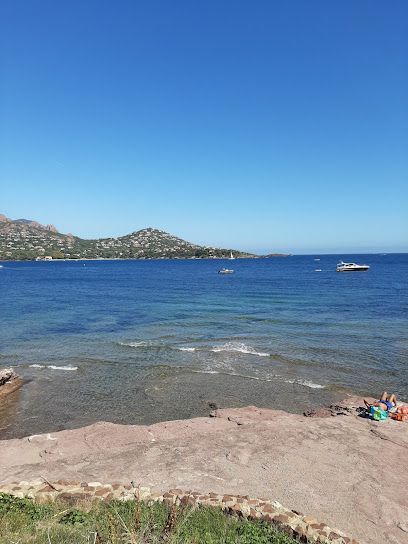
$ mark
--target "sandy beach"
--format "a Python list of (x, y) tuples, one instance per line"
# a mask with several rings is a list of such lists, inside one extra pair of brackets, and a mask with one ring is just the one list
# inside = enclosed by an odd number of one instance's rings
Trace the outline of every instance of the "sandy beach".
[(159, 423), (151, 426), (129, 426), (101, 422), (83, 428), (0, 442), (1, 483), (22, 481), (42, 477), (54, 481), (61, 478), (72, 481), (91, 481), (128, 483), (132, 481), (159, 491), (173, 487), (207, 492), (244, 494), (276, 500), (291, 509), (300, 511), (332, 526), (367, 544), (377, 544), (381, 541), (393, 544), (405, 544), (408, 540), (408, 472), (407, 468), (408, 424), (393, 421), (377, 422), (359, 417), (355, 408), (362, 405), (362, 399), (350, 398), (336, 407), (319, 411), (312, 417), (253, 407), (217, 410), (208, 417)]

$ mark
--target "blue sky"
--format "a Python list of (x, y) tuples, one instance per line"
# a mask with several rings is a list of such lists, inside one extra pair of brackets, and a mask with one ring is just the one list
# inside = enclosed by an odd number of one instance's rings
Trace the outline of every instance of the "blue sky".
[(0, 102), (0, 212), (12, 218), (25, 217), (56, 225), (60, 230), (86, 237), (117, 236), (152, 225), (198, 243), (258, 251), (323, 252), (408, 251), (408, 4), (405, 0), (277, 1), (190, 0), (108, 1), (2, 0), (0, 10), (1, 79)]

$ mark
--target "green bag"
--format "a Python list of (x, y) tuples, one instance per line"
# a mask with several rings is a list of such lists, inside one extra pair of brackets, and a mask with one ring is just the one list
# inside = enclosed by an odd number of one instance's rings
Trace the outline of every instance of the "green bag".
[(377, 421), (381, 421), (387, 419), (388, 416), (388, 412), (383, 410), (381, 407), (373, 406), (372, 406), (370, 410), (371, 415), (373, 419)]

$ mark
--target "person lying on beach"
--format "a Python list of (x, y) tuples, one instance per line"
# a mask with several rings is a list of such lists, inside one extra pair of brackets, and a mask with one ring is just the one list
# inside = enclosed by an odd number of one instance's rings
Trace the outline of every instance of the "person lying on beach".
[(395, 393), (391, 394), (388, 398), (388, 395), (386, 391), (384, 391), (380, 399), (370, 404), (364, 398), (364, 402), (368, 410), (370, 410), (372, 406), (377, 407), (378, 407), (387, 412), (391, 411), (393, 409), (397, 406), (397, 399)]

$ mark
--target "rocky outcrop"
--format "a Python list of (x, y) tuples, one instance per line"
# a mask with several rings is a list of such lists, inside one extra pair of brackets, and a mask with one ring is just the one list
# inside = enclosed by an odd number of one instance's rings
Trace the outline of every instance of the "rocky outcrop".
[(46, 224), (44, 228), (48, 231), (55, 233), (59, 233), (58, 232), (57, 228), (53, 225), (52, 224), (48, 224), (47, 226)]
[(31, 480), (40, 476), (52, 483), (62, 478), (68, 481), (140, 483), (159, 493), (166, 489), (196, 490), (203, 495), (212, 492), (220, 495), (266, 497), (271, 501), (278, 501), (289, 509), (325, 522), (365, 544), (406, 544), (406, 535), (403, 528), (408, 526), (408, 423), (389, 420), (380, 422), (359, 417), (358, 408), (363, 406), (363, 399), (349, 399), (348, 403), (339, 403), (333, 412), (346, 412), (348, 416), (313, 417), (254, 407), (215, 410), (212, 417), (158, 423), (150, 426), (117, 424), (102, 422), (82, 428), (9, 440), (0, 441), (0, 482)]
[[(353, 397), (351, 397), (339, 403), (333, 404), (327, 407), (316, 408), (305, 411), (303, 414), (305, 417), (322, 418), (341, 416), (348, 416), (357, 415), (365, 411), (364, 407), (362, 405), (361, 399)], [(368, 402), (373, 402), (376, 400), (370, 397), (366, 397)]]
[(5, 368), (0, 370), (0, 398), (14, 391), (19, 388), (22, 384), (21, 378), (14, 372), (12, 368)]
[(51, 224), (48, 225), (44, 225), (34, 220), (21, 219), (13, 220), (8, 219), (9, 222), (13, 223), (22, 224), (33, 228), (38, 229), (44, 230), (56, 233), (58, 233), (58, 231), (55, 226)]
[(4, 369), (0, 369), (0, 386), (2, 386), (9, 382), (17, 377), (12, 368), (6, 368)]

